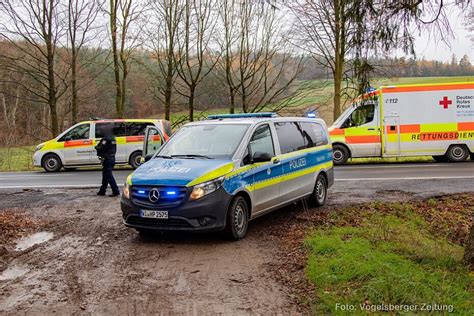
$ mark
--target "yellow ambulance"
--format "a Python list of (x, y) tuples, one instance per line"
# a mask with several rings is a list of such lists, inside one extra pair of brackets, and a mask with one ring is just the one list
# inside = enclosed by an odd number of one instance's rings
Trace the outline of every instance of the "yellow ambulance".
[(384, 86), (362, 96), (337, 119), (329, 129), (331, 139), (333, 146), (333, 156), (335, 164), (344, 164), (349, 158), (366, 157), (394, 157), (427, 155), (432, 156), (437, 161), (448, 161), (457, 162), (466, 160), (470, 156), (474, 161), (474, 82), (464, 82), (460, 83), (425, 84), (390, 86)]

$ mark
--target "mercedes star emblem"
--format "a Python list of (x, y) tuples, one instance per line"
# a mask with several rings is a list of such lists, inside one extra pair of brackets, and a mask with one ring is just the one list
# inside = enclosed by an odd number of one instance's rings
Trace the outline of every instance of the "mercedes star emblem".
[(155, 188), (154, 188), (150, 190), (149, 195), (149, 200), (154, 203), (155, 203), (159, 200), (160, 196), (159, 190)]

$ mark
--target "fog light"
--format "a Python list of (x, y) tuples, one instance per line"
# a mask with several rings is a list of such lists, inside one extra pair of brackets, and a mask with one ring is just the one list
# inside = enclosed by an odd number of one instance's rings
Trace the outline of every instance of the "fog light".
[(208, 217), (202, 217), (198, 219), (198, 221), (201, 226), (205, 226), (209, 225), (212, 221), (212, 219)]

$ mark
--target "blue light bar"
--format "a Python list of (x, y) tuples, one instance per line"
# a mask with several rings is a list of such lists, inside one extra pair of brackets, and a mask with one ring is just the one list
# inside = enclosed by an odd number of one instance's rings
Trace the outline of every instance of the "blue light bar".
[(176, 195), (176, 191), (167, 191), (167, 193), (166, 191), (167, 195)]
[(314, 113), (308, 113), (307, 116), (309, 118), (316, 118), (316, 114)]
[(145, 194), (145, 191), (143, 190), (138, 190), (138, 193), (141, 194)]
[(275, 113), (271, 112), (262, 112), (258, 113), (251, 113), (231, 114), (226, 114), (210, 115), (209, 114), (208, 119), (222, 119), (243, 118), (268, 118), (277, 117), (279, 116)]

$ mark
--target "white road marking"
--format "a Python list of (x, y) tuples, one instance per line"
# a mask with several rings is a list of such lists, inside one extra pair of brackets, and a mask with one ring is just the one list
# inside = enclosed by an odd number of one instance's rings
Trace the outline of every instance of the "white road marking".
[[(98, 187), (102, 184), (99, 183), (95, 184), (74, 184), (66, 185), (68, 184), (62, 185), (27, 185), (21, 186), (23, 185), (7, 186), (0, 186), (0, 189), (15, 189), (42, 188), (93, 188)], [(118, 187), (122, 187), (124, 185), (122, 184), (118, 184), (117, 183)]]
[(406, 168), (413, 168), (434, 167), (438, 167), (447, 166), (452, 167), (452, 165), (446, 164), (437, 164), (431, 163), (433, 164), (429, 164), (407, 165), (372, 165), (368, 166), (364, 165), (352, 165), (340, 166), (336, 166), (337, 169), (342, 170), (349, 170), (368, 169), (386, 169), (401, 168), (399, 169)]
[(474, 179), (474, 176), (432, 176), (430, 177), (395, 177), (373, 178), (349, 178), (335, 179), (335, 182), (340, 181), (377, 181), (398, 180), (425, 180), (446, 179)]

